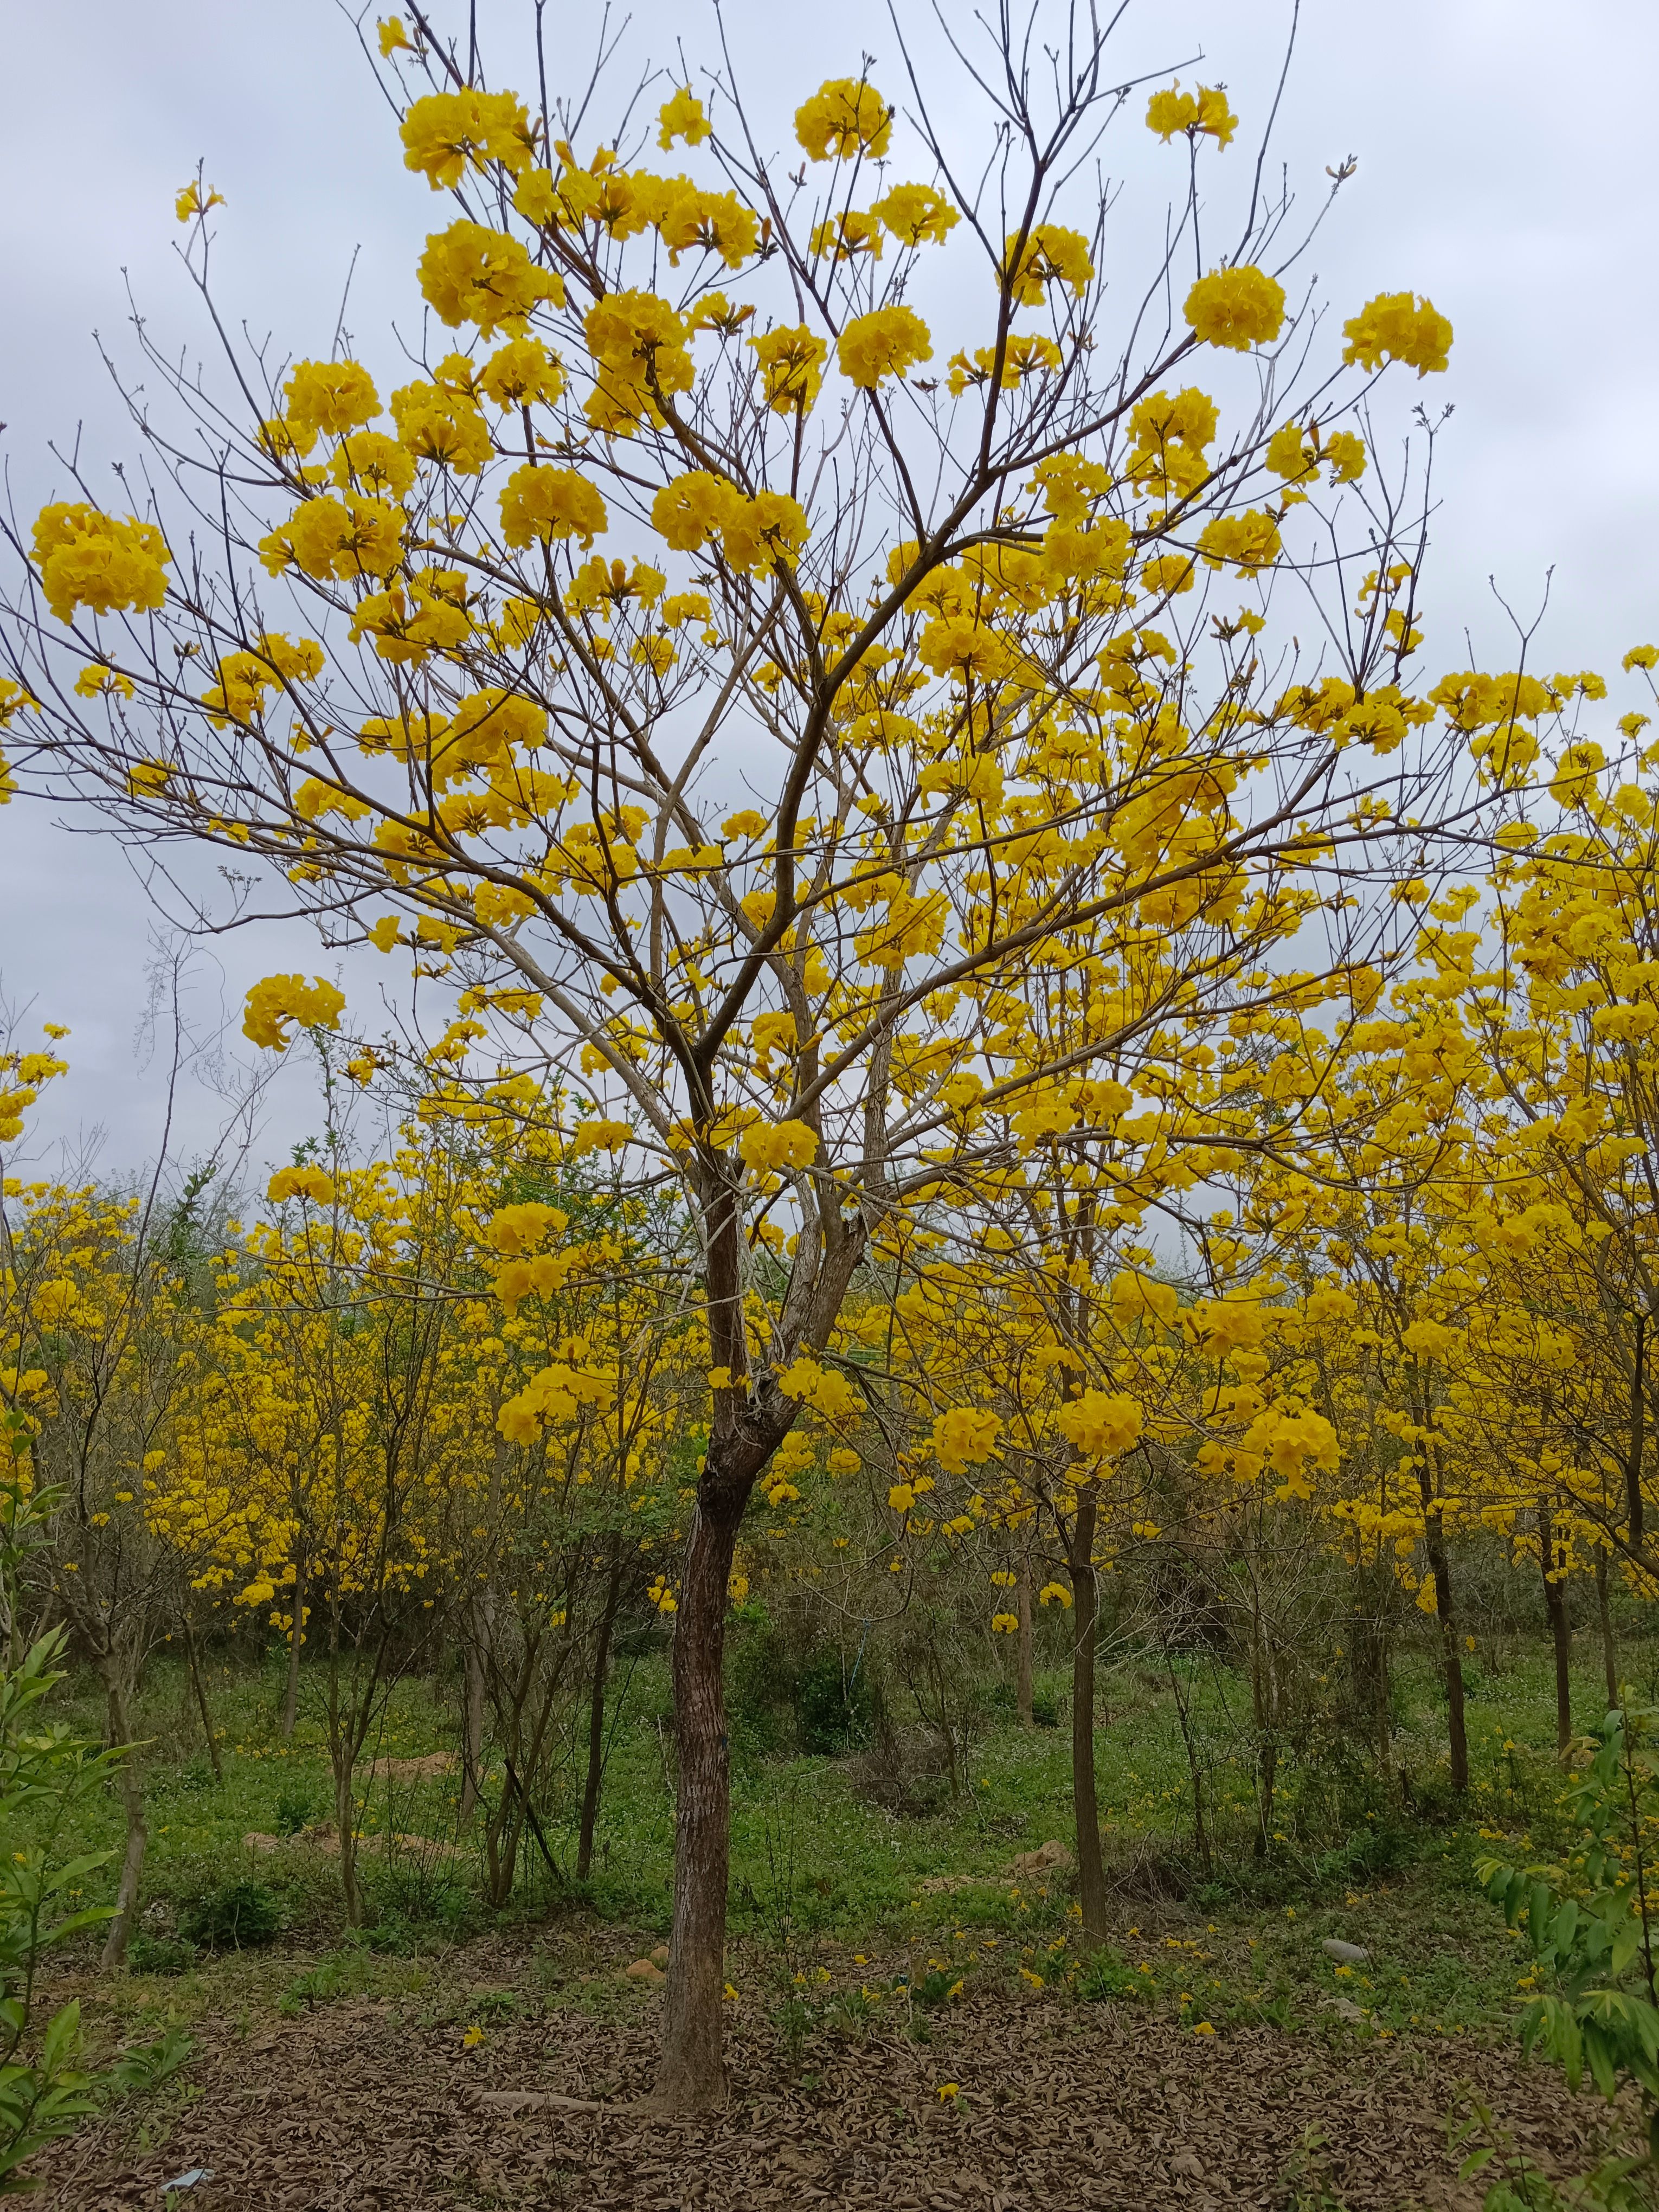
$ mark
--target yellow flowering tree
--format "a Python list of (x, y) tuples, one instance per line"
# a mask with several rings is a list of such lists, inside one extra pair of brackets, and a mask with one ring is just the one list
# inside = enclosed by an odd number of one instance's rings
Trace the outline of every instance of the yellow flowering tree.
[[(670, 174), (629, 131), (579, 145), (556, 83), (541, 106), (467, 75), (415, 8), (380, 42), (407, 168), (453, 204), (416, 272), (439, 343), (395, 389), (367, 361), (228, 362), (225, 406), (150, 356), (172, 404), (211, 425), (213, 537), (191, 538), (202, 485), (156, 408), (155, 512), (111, 513), (70, 486), (21, 538), (6, 614), (15, 783), (79, 795), (143, 841), (202, 840), (271, 875), (333, 938), (412, 954), (421, 975), (461, 995), (445, 1050), (574, 1065), (654, 1170), (677, 1177), (697, 1242), (714, 1404), (677, 1603), (678, 1876), (660, 2094), (678, 2108), (719, 2097), (729, 1799), (720, 1672), (727, 1591), (744, 1511), (801, 1413), (781, 1376), (825, 1350), (865, 1255), (976, 1140), (957, 1071), (1005, 1111), (1108, 1060), (1121, 1076), (1248, 1000), (1273, 1002), (1275, 953), (1317, 915), (1334, 924), (1323, 973), (1362, 963), (1353, 891), (1462, 804), (1469, 731), (1413, 683), (1419, 577), (1409, 486), (1374, 486), (1354, 410), (1377, 372), (1444, 366), (1449, 326), (1410, 294), (1363, 306), (1297, 382), (1306, 308), (1286, 293), (1282, 216), (1239, 171), (1236, 228), (1218, 246), (1195, 179), (1151, 260), (1147, 311), (1109, 301), (1098, 270), (1127, 249), (1085, 178), (1122, 105), (1103, 28), (1040, 87), (998, 37), (963, 88), (1002, 171), (994, 224), (917, 100), (912, 122), (867, 76), (831, 80), (797, 111), (801, 182), (762, 164), (741, 108), (676, 90), (654, 135), (687, 162)], [(1333, 619), (1341, 667), (1270, 682), (1256, 647), (1274, 580), (1345, 589), (1349, 544), (1366, 574), (1358, 617)], [(314, 979), (283, 976), (250, 999), (248, 1034), (270, 1048), (341, 1012)], [(1021, 1014), (1042, 978), (1081, 959), (1095, 983), (1089, 1024), (1066, 1038)], [(1224, 99), (1201, 88), (1192, 110), (1155, 95), (1146, 122), (1220, 162), (1234, 128)], [(1238, 358), (1263, 367), (1224, 410), (1194, 379)], [(210, 203), (180, 202), (204, 284)]]

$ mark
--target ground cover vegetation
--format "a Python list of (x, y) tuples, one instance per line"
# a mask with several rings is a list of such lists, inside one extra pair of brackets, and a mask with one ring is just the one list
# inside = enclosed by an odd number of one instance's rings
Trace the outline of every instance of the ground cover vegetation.
[[(319, 1133), (256, 1191), (203, 1171), (130, 1190), (9, 1176), (0, 1291), (8, 1683), (29, 1711), (62, 1666), (100, 1700), (60, 1741), (21, 1759), (21, 1875), (96, 1899), (105, 1966), (194, 1975), (296, 1930), (329, 1948), (280, 1992), (289, 2014), (382, 1986), (388, 1949), (576, 1907), (663, 1936), (654, 2110), (705, 2113), (729, 2095), (726, 2034), (769, 1974), (787, 2058), (897, 2008), (921, 2041), (977, 1978), (1122, 2008), (1171, 1996), (1184, 2033), (1305, 2022), (1313, 1973), (1335, 2025), (1372, 2039), (1480, 2025), (1527, 1939), (1529, 2038), (1628, 2112), (1659, 2094), (1649, 1917), (1650, 1498), (1659, 977), (1652, 645), (1586, 672), (1424, 665), (1431, 422), (1415, 388), (1448, 364), (1450, 323), (1410, 291), (1323, 307), (1297, 285), (1314, 229), (1216, 88), (1116, 80), (1111, 28), (1074, 9), (895, 33), (896, 68), (826, 82), (784, 126), (745, 107), (732, 62), (615, 99), (617, 55), (563, 84), (538, 43), (527, 100), (412, 7), (368, 42), (412, 179), (453, 203), (422, 257), (419, 372), (381, 398), (393, 361), (252, 350), (216, 312), (207, 178), (177, 204), (218, 358), (189, 368), (145, 335), (143, 496), (75, 480), (8, 540), (5, 791), (72, 800), (145, 848), (216, 848), (232, 921), (271, 883), (337, 946), (371, 945), (413, 981), (385, 1035), (325, 976), (273, 974), (247, 994), (251, 1044), (316, 1056)], [(5, 1972), (20, 2142), (78, 2116), (64, 2027), (30, 2021), (40, 1906), (21, 1902)], [(1308, 1951), (1298, 1914), (1375, 1909), (1379, 1887), (1474, 1927), (1454, 1972)], [(1170, 151), (1170, 221), (1137, 239), (1094, 177), (1113, 132), (1147, 128)], [(1553, 2203), (1557, 2184), (1479, 2099), (1463, 2124), (1492, 2205)], [(0, 1143), (64, 1067), (52, 1032), (9, 1042)], [(1652, 2169), (1610, 2135), (1572, 2187), (1647, 2203)], [(54, 1788), (108, 1870), (58, 1864)], [(140, 2065), (161, 2085), (183, 2062), (164, 2035)]]

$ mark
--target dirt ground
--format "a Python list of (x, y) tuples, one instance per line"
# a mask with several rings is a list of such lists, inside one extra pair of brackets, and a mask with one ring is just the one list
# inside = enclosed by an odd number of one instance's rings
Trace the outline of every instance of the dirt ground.
[[(1076, 2004), (1041, 1995), (971, 1996), (932, 2019), (932, 2041), (920, 2045), (884, 2021), (861, 2043), (818, 2038), (791, 2069), (773, 2024), (736, 2012), (729, 2040), (733, 2099), (720, 2118), (671, 2122), (637, 2108), (650, 2080), (661, 1991), (617, 1981), (618, 1959), (604, 1959), (586, 2002), (534, 2000), (532, 2016), (498, 2018), (474, 2049), (462, 2040), (467, 1989), (532, 1988), (527, 1953), (492, 1943), (455, 1954), (449, 2000), (343, 2000), (288, 2020), (264, 2008), (228, 2007), (195, 2023), (199, 2051), (170, 2102), (119, 2109), (41, 2161), (40, 2205), (57, 2212), (156, 2212), (162, 2183), (191, 2166), (210, 2167), (215, 2179), (170, 2201), (183, 2212), (744, 2212), (788, 2206), (878, 2207), (891, 2212), (1083, 2212), (1083, 2208), (1260, 2208), (1260, 2212), (1466, 2212), (1480, 2192), (1457, 2182), (1442, 2116), (1465, 2090), (1483, 2097), (1546, 2171), (1583, 2172), (1606, 2138), (1606, 2108), (1507, 2047), (1291, 2036), (1259, 2027), (1199, 2036), (1149, 2008)], [(513, 2106), (509, 2092), (594, 2102)]]

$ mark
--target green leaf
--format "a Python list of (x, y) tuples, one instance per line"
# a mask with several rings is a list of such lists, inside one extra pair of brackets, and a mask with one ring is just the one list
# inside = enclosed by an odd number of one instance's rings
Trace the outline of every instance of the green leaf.
[(1600, 2026), (1592, 2019), (1582, 2022), (1583, 2044), (1585, 2060), (1595, 2087), (1607, 2102), (1611, 2102), (1617, 2094), (1618, 2083), (1613, 2053)]
[(1551, 1892), (1547, 1882), (1534, 1880), (1530, 1887), (1528, 1909), (1528, 1930), (1536, 1953), (1541, 1953), (1546, 1942), (1551, 1911)]
[(1611, 1949), (1610, 1972), (1615, 1979), (1626, 1972), (1641, 1948), (1644, 1932), (1643, 1924), (1638, 1919), (1631, 1918), (1617, 1933)]
[(71, 2001), (55, 2014), (42, 2039), (40, 2070), (47, 2078), (54, 2077), (64, 2069), (79, 2047), (81, 2023), (78, 2001)]

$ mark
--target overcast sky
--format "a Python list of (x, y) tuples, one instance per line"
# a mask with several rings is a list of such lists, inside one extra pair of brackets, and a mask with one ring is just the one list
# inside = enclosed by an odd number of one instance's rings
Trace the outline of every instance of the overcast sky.
[[(1310, 203), (1345, 155), (1360, 162), (1315, 254), (1320, 291), (1343, 314), (1376, 291), (1412, 287), (1429, 295), (1456, 328), (1451, 371), (1431, 391), (1456, 410), (1442, 449), (1425, 660), (1431, 676), (1468, 664), (1465, 629), (1481, 662), (1509, 665), (1509, 640), (1486, 580), (1530, 613), (1555, 570), (1539, 662), (1611, 672), (1629, 645), (1659, 634), (1650, 522), (1659, 491), (1659, 411), (1654, 405), (1655, 82), (1659, 81), (1659, 11), (1650, 0), (1391, 0), (1387, 9), (1307, 0), (1278, 145)], [(286, 353), (327, 355), (354, 247), (360, 248), (347, 319), (371, 357), (417, 301), (412, 271), (423, 235), (449, 216), (409, 173), (345, 14), (326, 0), (0, 0), (0, 40), (12, 88), (0, 151), (0, 452), (21, 513), (58, 488), (49, 440), (99, 462), (137, 450), (92, 337), (131, 364), (128, 283), (159, 342), (194, 351), (203, 326), (179, 268), (172, 198), (200, 159), (228, 203), (220, 224), (216, 277), (224, 306)], [(45, 1139), (71, 1141), (100, 1125), (106, 1170), (137, 1167), (159, 1141), (165, 1059), (137, 1050), (152, 913), (117, 848), (18, 802), (0, 811), (0, 865), (6, 887), (0, 980), (6, 999), (70, 1025), (73, 1067), (39, 1121)], [(825, 76), (856, 71), (864, 50), (890, 93), (901, 84), (891, 26), (873, 0), (727, 0), (726, 28), (751, 103), (787, 141), (789, 112)], [(1131, 11), (1121, 73), (1205, 57), (1185, 77), (1226, 83), (1248, 137), (1266, 112), (1291, 12), (1284, 0), (1145, 0)], [(217, 940), (197, 969), (198, 1017), (274, 969), (328, 966), (309, 933), (293, 927)], [(636, 59), (714, 57), (714, 9), (703, 0), (640, 0), (629, 36)], [(278, 1157), (314, 1120), (303, 1069), (272, 1087), (259, 1158)], [(597, 12), (590, 0), (551, 0), (552, 55), (586, 53)], [(519, 48), (530, 0), (481, 0), (486, 56)], [(1162, 191), (1157, 143), (1139, 129), (1112, 142), (1133, 192)], [(179, 1115), (185, 1150), (204, 1144), (221, 1110), (207, 1090), (187, 1085)], [(926, 24), (925, 0), (896, 0), (901, 21)], [(492, 82), (514, 82), (511, 62), (492, 62)], [(971, 15), (963, 0), (942, 0), (951, 21)]]

